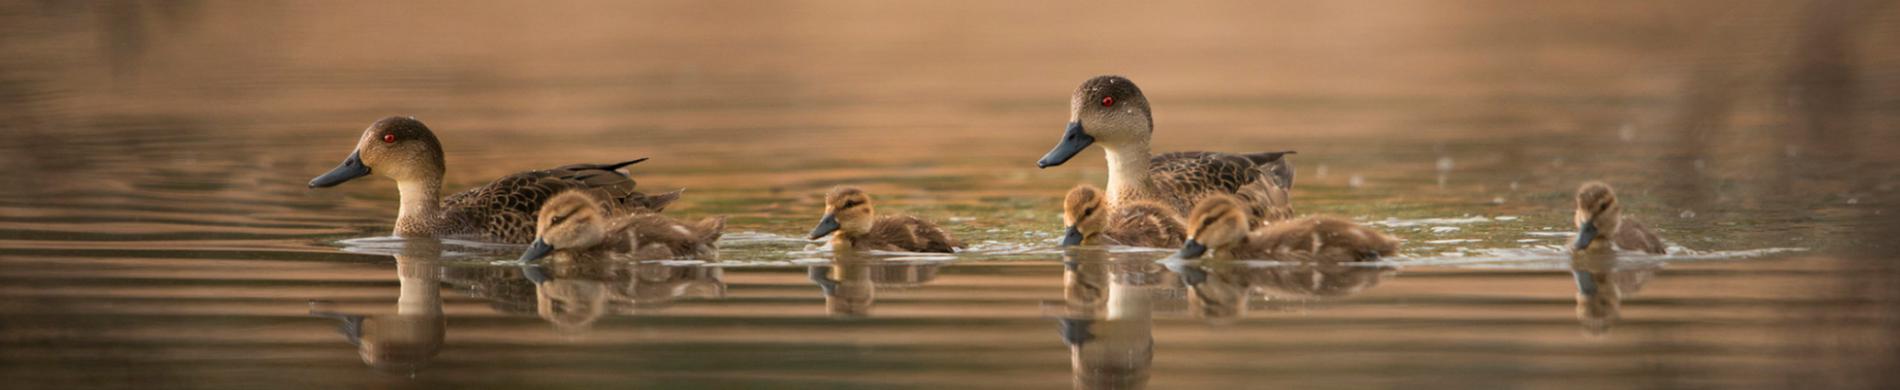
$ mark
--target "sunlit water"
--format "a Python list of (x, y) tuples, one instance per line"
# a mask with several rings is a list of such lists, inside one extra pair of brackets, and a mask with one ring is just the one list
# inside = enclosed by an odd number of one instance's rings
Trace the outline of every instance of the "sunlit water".
[[(16, 387), (649, 386), (663, 388), (940, 388), (1459, 387), (1893, 386), (1900, 342), (1900, 290), (1892, 260), (1900, 83), (1897, 8), (1876, 2), (1523, 4), (1517, 2), (1128, 5), (1001, 2), (620, 3), (518, 10), (457, 2), (376, 10), (367, 3), (243, 3), (37, 2), (0, 5), (0, 286), (0, 382)], [(1099, 150), (1045, 171), (1032, 164), (1063, 130), (1070, 89), (1089, 75), (1127, 73), (1155, 102), (1158, 150), (1295, 151), (1297, 210), (1353, 218), (1407, 240), (1402, 256), (1359, 265), (1158, 262), (1168, 251), (1133, 248), (1058, 249), (1060, 195), (1073, 185), (1107, 180)], [(378, 177), (313, 191), (304, 182), (338, 162), (367, 123), (393, 113), (424, 119), (446, 143), (451, 191), (511, 172), (574, 162), (653, 158), (631, 170), (646, 190), (689, 189), (669, 214), (731, 217), (719, 260), (515, 267), (519, 246), (391, 239), (395, 185)], [(972, 246), (958, 255), (842, 254), (802, 237), (822, 212), (821, 192), (841, 183), (866, 187), (885, 211), (936, 219)], [(1591, 178), (1615, 182), (1630, 213), (1662, 232), (1670, 255), (1574, 258), (1560, 248), (1570, 237), (1570, 191)]]

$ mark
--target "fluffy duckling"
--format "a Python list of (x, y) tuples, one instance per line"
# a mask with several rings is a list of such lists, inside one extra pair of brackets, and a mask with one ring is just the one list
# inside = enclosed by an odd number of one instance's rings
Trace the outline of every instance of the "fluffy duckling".
[(1605, 251), (1616, 249), (1639, 251), (1651, 254), (1663, 254), (1667, 250), (1661, 239), (1642, 223), (1621, 214), (1622, 208), (1610, 186), (1604, 182), (1593, 181), (1583, 184), (1578, 190), (1576, 196), (1577, 207), (1574, 220), (1579, 232), (1576, 240), (1571, 249), (1578, 252), (1593, 251)]
[(1109, 168), (1108, 203), (1115, 205), (1138, 200), (1154, 201), (1171, 207), (1179, 214), (1185, 214), (1197, 202), (1210, 196), (1222, 194), (1240, 196), (1253, 221), (1266, 222), (1292, 218), (1293, 212), (1288, 192), (1293, 184), (1293, 169), (1285, 157), (1293, 151), (1236, 154), (1212, 152), (1176, 152), (1150, 156), (1153, 122), (1148, 100), (1133, 82), (1121, 76), (1105, 75), (1086, 80), (1072, 95), (1071, 118), (1061, 141), (1037, 163), (1039, 168), (1061, 165), (1092, 144), (1100, 144), (1105, 149)]
[(568, 190), (586, 191), (597, 195), (603, 208), (619, 213), (639, 211), (657, 212), (680, 196), (677, 191), (652, 196), (634, 191), (636, 183), (618, 169), (646, 160), (640, 159), (612, 164), (577, 164), (508, 175), (486, 184), (442, 198), (442, 181), (446, 170), (442, 145), (428, 127), (413, 117), (388, 117), (375, 122), (363, 132), (353, 151), (338, 167), (309, 181), (310, 188), (331, 187), (374, 172), (397, 181), (400, 197), (400, 207), (394, 230), (397, 236), (448, 238), (493, 242), (524, 244), (533, 239), (537, 209), (553, 195)]
[(1181, 246), (1186, 236), (1186, 230), (1174, 210), (1158, 203), (1143, 201), (1130, 201), (1111, 208), (1106, 201), (1103, 192), (1093, 186), (1081, 185), (1070, 191), (1064, 201), (1064, 219), (1066, 231), (1061, 244), (1065, 246), (1084, 245), (1119, 245), (1168, 248)]
[(724, 225), (724, 217), (707, 218), (695, 223), (686, 223), (657, 214), (609, 215), (594, 195), (585, 191), (569, 191), (553, 197), (541, 209), (536, 227), (536, 238), (520, 258), (523, 263), (535, 260), (557, 251), (577, 255), (631, 256), (638, 259), (692, 258), (706, 260), (716, 260), (716, 241), (721, 236)]
[(901, 215), (889, 216), (875, 216), (870, 197), (863, 191), (854, 187), (837, 187), (826, 195), (826, 212), (808, 238), (815, 240), (832, 234), (831, 242), (836, 250), (873, 250), (952, 253), (963, 245), (948, 233), (931, 222), (912, 216)]
[(1279, 222), (1254, 230), (1249, 229), (1247, 206), (1236, 197), (1220, 195), (1200, 201), (1189, 218), (1189, 234), (1185, 246), (1174, 256), (1184, 259), (1197, 258), (1210, 251), (1215, 259), (1266, 259), (1300, 261), (1363, 261), (1396, 254), (1400, 244), (1397, 239), (1346, 220), (1328, 217), (1307, 217)]

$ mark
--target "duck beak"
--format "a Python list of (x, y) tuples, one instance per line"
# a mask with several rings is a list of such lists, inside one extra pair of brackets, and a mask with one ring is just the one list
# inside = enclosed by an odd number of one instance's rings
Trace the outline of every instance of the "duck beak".
[(1060, 165), (1069, 160), (1094, 142), (1095, 138), (1085, 133), (1082, 125), (1079, 121), (1069, 123), (1061, 141), (1037, 163), (1039, 168), (1045, 168)]
[(527, 263), (544, 257), (553, 251), (555, 248), (541, 239), (537, 238), (530, 245), (517, 261), (520, 263)]
[(360, 151), (353, 151), (340, 165), (330, 171), (311, 180), (308, 184), (309, 188), (318, 188), (331, 187), (353, 179), (367, 175), (371, 173), (371, 169), (360, 160)]
[(817, 239), (822, 238), (832, 233), (841, 227), (834, 214), (826, 214), (820, 221), (818, 225), (813, 229), (809, 235), (809, 239)]
[(1067, 227), (1063, 238), (1061, 242), (1061, 246), (1067, 247), (1081, 244), (1084, 239), (1083, 235), (1075, 225)]
[(1572, 248), (1579, 251), (1587, 249), (1598, 234), (1598, 230), (1593, 219), (1584, 223)]
[(1207, 248), (1196, 240), (1188, 239), (1182, 249), (1172, 257), (1185, 260), (1199, 258), (1204, 254)]

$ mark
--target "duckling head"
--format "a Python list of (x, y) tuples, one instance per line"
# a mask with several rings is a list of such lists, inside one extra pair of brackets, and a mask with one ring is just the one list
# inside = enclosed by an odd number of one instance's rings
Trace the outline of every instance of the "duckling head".
[(427, 126), (412, 117), (393, 116), (376, 121), (364, 131), (353, 151), (340, 165), (330, 171), (311, 180), (308, 184), (311, 188), (331, 187), (374, 172), (402, 183), (420, 183), (439, 182), (445, 170), (444, 158), (440, 142)]
[(1061, 245), (1066, 246), (1079, 245), (1088, 238), (1099, 235), (1106, 229), (1108, 208), (1102, 191), (1092, 186), (1082, 185), (1071, 190), (1065, 198), (1063, 219), (1066, 229)]
[(1199, 202), (1192, 211), (1188, 220), (1189, 226), (1188, 238), (1184, 246), (1174, 257), (1183, 259), (1198, 258), (1211, 248), (1217, 251), (1241, 243), (1249, 232), (1248, 209), (1237, 198), (1226, 195), (1217, 195), (1205, 199)]
[(809, 239), (820, 239), (841, 229), (846, 236), (856, 236), (868, 233), (874, 222), (874, 212), (870, 197), (863, 190), (853, 187), (837, 187), (826, 195), (826, 211), (819, 223), (809, 235)]
[(1078, 87), (1072, 95), (1071, 108), (1071, 117), (1060, 143), (1037, 162), (1039, 168), (1061, 165), (1089, 146), (1097, 142), (1107, 145), (1114, 145), (1148, 141), (1152, 130), (1152, 117), (1148, 101), (1137, 86), (1125, 77), (1113, 75), (1105, 75), (1091, 78)]
[(1579, 251), (1590, 249), (1593, 244), (1609, 245), (1609, 242), (1602, 239), (1615, 233), (1619, 227), (1621, 207), (1611, 187), (1603, 182), (1592, 181), (1582, 185), (1577, 192), (1576, 197), (1577, 206), (1574, 221), (1579, 231), (1577, 238), (1571, 249)]
[(598, 244), (605, 239), (607, 228), (607, 217), (594, 196), (582, 191), (569, 191), (558, 195), (544, 203), (537, 216), (536, 239), (518, 260), (523, 263), (539, 259), (556, 250), (588, 248)]

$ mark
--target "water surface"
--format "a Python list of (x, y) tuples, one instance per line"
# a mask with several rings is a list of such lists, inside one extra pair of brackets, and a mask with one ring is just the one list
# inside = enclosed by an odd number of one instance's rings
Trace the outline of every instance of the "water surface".
[[(821, 388), (1564, 387), (1893, 387), (1900, 338), (1900, 298), (1893, 249), (1900, 84), (1900, 8), (1880, 1), (1608, 2), (1533, 5), (1507, 1), (1350, 3), (1213, 2), (1169, 5), (1017, 2), (628, 2), (522, 7), (445, 2), (378, 8), (369, 4), (150, 2), (11, 2), (0, 12), (0, 274), (0, 378), (16, 387), (502, 387)], [(1298, 211), (1356, 218), (1407, 240), (1402, 257), (1361, 265), (1155, 263), (1165, 251), (1057, 249), (1059, 198), (1070, 186), (1107, 180), (1099, 150), (1049, 170), (1032, 165), (1061, 133), (1070, 89), (1096, 73), (1129, 74), (1155, 102), (1158, 150), (1296, 151)], [(366, 124), (385, 115), (416, 115), (445, 140), (451, 191), (512, 172), (574, 162), (652, 157), (632, 170), (646, 190), (689, 189), (669, 214), (731, 217), (719, 261), (513, 267), (517, 247), (386, 238), (395, 213), (395, 185), (379, 177), (312, 191), (304, 183), (337, 163)], [(844, 183), (869, 189), (883, 210), (936, 219), (974, 246), (954, 256), (838, 254), (800, 237), (819, 217), (823, 191)], [(1628, 209), (1673, 244), (1671, 255), (1573, 259), (1558, 248), (1569, 236), (1571, 190), (1593, 178), (1616, 183)]]

